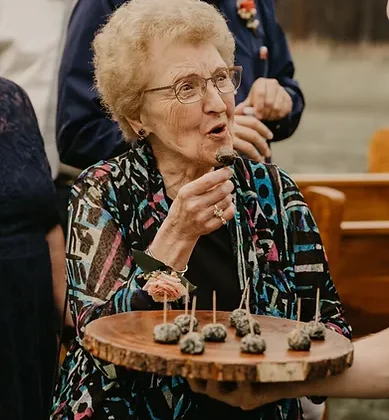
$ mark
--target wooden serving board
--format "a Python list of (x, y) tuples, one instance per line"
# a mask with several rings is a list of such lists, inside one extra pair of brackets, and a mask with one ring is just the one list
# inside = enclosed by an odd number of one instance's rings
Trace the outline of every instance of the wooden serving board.
[[(326, 340), (321, 342), (313, 342), (309, 352), (295, 352), (288, 349), (287, 336), (296, 326), (296, 321), (266, 316), (253, 316), (261, 324), (262, 336), (266, 341), (267, 347), (265, 355), (254, 355), (240, 353), (240, 338), (235, 336), (235, 329), (228, 325), (229, 312), (217, 312), (217, 322), (228, 326), (228, 335), (224, 343), (205, 343), (205, 352), (201, 355), (188, 355), (181, 353), (178, 344), (167, 345), (155, 343), (153, 339), (153, 329), (155, 325), (163, 322), (163, 311), (135, 311), (106, 317), (96, 320), (87, 325), (83, 343), (85, 349), (98, 358), (134, 370), (157, 373), (166, 376), (176, 376), (223, 381), (284, 382), (304, 381), (339, 374), (352, 365), (353, 356), (353, 346), (349, 340), (331, 330), (327, 330)], [(196, 317), (199, 322), (199, 332), (205, 324), (212, 322), (212, 311), (196, 311)], [(173, 322), (176, 316), (183, 313), (182, 311), (168, 311), (167, 322)]]

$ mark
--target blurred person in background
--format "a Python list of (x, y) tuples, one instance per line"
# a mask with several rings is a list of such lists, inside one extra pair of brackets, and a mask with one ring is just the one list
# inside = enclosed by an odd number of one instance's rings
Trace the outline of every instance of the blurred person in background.
[(57, 70), (62, 50), (61, 45), (62, 34), (65, 21), (67, 21), (73, 1), (63, 0), (19, 0), (15, 2), (7, 0), (0, 0), (0, 75), (13, 81), (26, 91), (33, 105), (45, 143), (45, 149), (51, 168), (52, 178), (56, 179), (59, 168), (58, 153), (56, 148), (53, 110), (56, 104), (56, 98), (53, 94)]
[(2, 419), (22, 420), (31, 419), (42, 420), (47, 419), (54, 376), (57, 348), (57, 332), (62, 319), (65, 290), (65, 256), (64, 239), (56, 206), (55, 190), (38, 123), (31, 103), (27, 95), (19, 86), (4, 78), (0, 78), (0, 177), (1, 181), (0, 194), (0, 320), (2, 328), (0, 355), (1, 387), (0, 392), (0, 415)]
[[(56, 89), (56, 76), (62, 51), (63, 29), (76, 0), (19, 0), (15, 2), (4, 0), (0, 0), (0, 73), (3, 77), (13, 81), (25, 91), (32, 103), (43, 138), (45, 151), (50, 165), (51, 172), (50, 176), (56, 182), (63, 177), (60, 173), (65, 166), (59, 164), (57, 148), (55, 141), (55, 119), (56, 97), (53, 93)], [(66, 288), (65, 277), (57, 277), (58, 285), (56, 302), (59, 316), (62, 320), (63, 301)], [(52, 205), (57, 205), (59, 211), (64, 211), (63, 203), (57, 204), (58, 197), (54, 195)], [(66, 320), (66, 325), (71, 327), (72, 323), (69, 311)], [(59, 238), (61, 233), (54, 229), (52, 238)], [(72, 336), (72, 331), (66, 327), (64, 331)], [(61, 330), (61, 319), (56, 327)], [(21, 170), (17, 166), (14, 171)]]
[[(208, 3), (214, 4), (227, 18), (230, 30), (235, 34), (237, 46), (236, 64), (244, 67), (242, 84), (236, 96), (235, 149), (255, 161), (261, 161), (265, 158), (270, 158), (269, 141), (278, 141), (290, 137), (298, 126), (304, 107), (304, 98), (297, 82), (294, 78), (294, 67), (285, 36), (276, 19), (274, 0), (208, 0)], [(123, 139), (117, 123), (108, 118), (93, 87), (93, 70), (91, 44), (95, 33), (107, 20), (114, 10), (126, 2), (122, 0), (78, 0), (70, 19), (62, 62), (60, 66), (56, 133), (61, 162), (65, 164), (84, 169), (100, 160), (114, 157), (125, 151), (127, 147)], [(250, 110), (252, 115), (244, 115), (245, 108)]]

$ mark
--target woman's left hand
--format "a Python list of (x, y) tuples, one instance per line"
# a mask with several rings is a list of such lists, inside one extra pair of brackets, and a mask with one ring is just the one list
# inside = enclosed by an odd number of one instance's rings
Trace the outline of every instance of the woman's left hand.
[(237, 106), (237, 113), (241, 113), (244, 107), (254, 107), (254, 116), (260, 120), (269, 121), (274, 121), (279, 120), (287, 116), (292, 111), (293, 105), (292, 99), (290, 95), (283, 86), (280, 85), (277, 79), (263, 78), (258, 78), (253, 84), (247, 97), (244, 101)]
[(244, 410), (252, 410), (256, 408), (283, 398), (281, 389), (284, 385), (278, 384), (248, 383), (249, 382), (225, 383), (211, 380), (205, 381), (194, 379), (188, 379), (188, 382), (193, 392), (205, 394), (210, 398), (218, 400), (234, 407), (238, 407)]

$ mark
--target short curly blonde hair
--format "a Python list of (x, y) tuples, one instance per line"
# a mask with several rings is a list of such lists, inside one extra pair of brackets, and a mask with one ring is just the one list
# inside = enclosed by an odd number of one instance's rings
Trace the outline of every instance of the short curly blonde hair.
[(214, 45), (227, 65), (231, 66), (234, 62), (235, 42), (223, 16), (217, 11), (215, 7), (199, 0), (130, 0), (117, 9), (112, 15), (107, 23), (97, 34), (93, 42), (95, 77), (95, 85), (99, 92), (106, 111), (111, 115), (112, 119), (118, 122), (126, 140), (134, 139), (136, 135), (126, 119), (138, 119), (142, 98), (142, 93), (146, 86), (150, 48), (155, 39), (167, 39), (172, 42), (177, 40), (194, 44), (208, 42)]

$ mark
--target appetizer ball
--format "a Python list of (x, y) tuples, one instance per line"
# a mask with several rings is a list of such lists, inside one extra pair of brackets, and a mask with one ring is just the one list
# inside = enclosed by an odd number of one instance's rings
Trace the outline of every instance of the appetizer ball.
[(194, 332), (192, 332), (187, 334), (180, 340), (179, 344), (181, 352), (188, 354), (202, 354), (204, 351), (204, 338), (201, 333)]
[(311, 346), (311, 340), (309, 336), (304, 329), (298, 329), (296, 328), (289, 334), (288, 339), (289, 348), (292, 350), (297, 351), (309, 351), (309, 350)]
[(238, 156), (237, 152), (234, 149), (225, 147), (224, 148), (220, 148), (216, 153), (215, 159), (223, 167), (233, 165)]
[[(175, 318), (174, 323), (175, 324), (180, 328), (182, 334), (185, 334), (189, 332), (190, 321), (191, 321), (192, 316), (189, 314), (186, 315), (184, 314), (180, 315), (179, 315)], [(197, 331), (198, 324), (198, 320), (194, 317), (193, 318), (193, 331)]]
[(324, 340), (326, 335), (326, 328), (324, 324), (320, 322), (311, 321), (304, 326), (304, 330), (308, 333), (309, 337), (313, 340)]
[(220, 324), (215, 324), (211, 323), (206, 325), (202, 328), (202, 335), (204, 336), (204, 340), (206, 341), (215, 342), (224, 342), (226, 338), (227, 334), (227, 331), (224, 325)]
[[(250, 326), (249, 318), (246, 316), (239, 318), (236, 324), (236, 335), (239, 337), (243, 337), (248, 334), (251, 333)], [(252, 319), (252, 325), (254, 332), (254, 334), (260, 335), (261, 333), (260, 325), (259, 324), (256, 320)]]
[(255, 334), (247, 334), (242, 338), (240, 347), (242, 352), (246, 353), (257, 354), (262, 354), (265, 352), (266, 348), (266, 343), (264, 339), (260, 336)]
[(236, 321), (243, 317), (246, 316), (246, 310), (244, 309), (235, 309), (231, 314), (229, 318), (229, 321), (231, 326), (236, 327)]
[(154, 341), (159, 343), (170, 344), (177, 343), (180, 337), (181, 331), (178, 326), (172, 323), (168, 323), (164, 324), (159, 324), (154, 327), (153, 335)]

